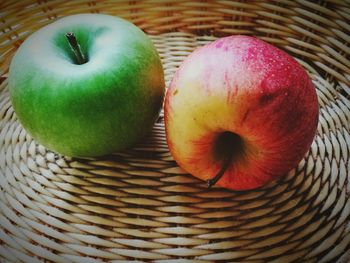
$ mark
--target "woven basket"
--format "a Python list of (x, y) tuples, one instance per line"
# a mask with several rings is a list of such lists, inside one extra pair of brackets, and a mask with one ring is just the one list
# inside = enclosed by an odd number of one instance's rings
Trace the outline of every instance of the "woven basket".
[[(52, 262), (99, 262), (103, 261), (184, 262), (350, 262), (350, 257), (350, 123), (350, 39), (349, 35), (350, 3), (342, 0), (322, 1), (248, 1), (244, 2), (224, 1), (180, 1), (168, 0), (130, 1), (65, 1), (25, 1), (0, 1), (0, 230), (0, 261), (27, 262), (45, 261)], [(296, 58), (308, 71), (317, 89), (320, 107), (318, 133), (309, 152), (298, 166), (285, 177), (258, 190), (243, 192), (235, 192), (217, 188), (207, 189), (205, 183), (187, 174), (176, 165), (167, 148), (162, 117), (158, 121), (149, 137), (134, 148), (98, 159), (72, 159), (52, 153), (34, 141), (17, 121), (9, 99), (7, 75), (10, 61), (16, 50), (31, 33), (58, 18), (75, 13), (104, 13), (122, 17), (134, 23), (151, 36), (162, 58), (167, 85), (183, 59), (197, 47), (223, 36), (234, 34), (254, 35), (281, 48)]]

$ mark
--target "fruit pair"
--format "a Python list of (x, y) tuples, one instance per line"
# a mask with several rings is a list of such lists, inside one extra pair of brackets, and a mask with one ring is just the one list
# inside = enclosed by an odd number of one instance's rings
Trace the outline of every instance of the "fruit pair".
[[(164, 109), (167, 140), (170, 150), (178, 164), (193, 175), (209, 181), (210, 186), (217, 182), (221, 186), (237, 190), (256, 188), (289, 171), (299, 162), (309, 148), (315, 133), (318, 117), (318, 105), (315, 90), (307, 74), (294, 59), (276, 48), (255, 38), (243, 36), (234, 36), (220, 39), (193, 52), (183, 63), (176, 73), (167, 92)], [(81, 14), (64, 18), (37, 31), (22, 44), (11, 62), (9, 80), (11, 99), (17, 116), (25, 128), (39, 142), (53, 150), (69, 156), (97, 156), (130, 147), (151, 129), (161, 109), (164, 93), (164, 79), (161, 61), (153, 44), (141, 30), (124, 20), (106, 15)]]

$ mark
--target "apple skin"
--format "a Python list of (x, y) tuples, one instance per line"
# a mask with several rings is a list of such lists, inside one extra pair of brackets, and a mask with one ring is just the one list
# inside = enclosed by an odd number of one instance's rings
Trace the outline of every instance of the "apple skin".
[[(76, 157), (100, 156), (124, 149), (132, 146), (150, 131), (160, 112), (165, 91), (164, 75), (160, 58), (152, 42), (139, 28), (123, 19), (107, 15), (97, 14), (78, 14), (62, 18), (40, 29), (27, 38), (17, 51), (11, 62), (9, 72), (9, 87), (11, 101), (17, 116), (21, 123), (34, 139), (48, 148), (61, 154)], [(68, 31), (74, 33), (83, 53), (89, 60), (81, 65), (75, 63), (74, 55), (65, 35)]]
[(233, 190), (245, 190), (258, 188), (277, 178), (286, 174), (298, 164), (311, 146), (317, 129), (319, 108), (316, 91), (307, 73), (291, 56), (275, 47), (256, 38), (238, 35), (221, 38), (192, 52), (183, 62), (175, 74), (166, 93), (164, 109), (166, 134), (169, 148), (178, 165), (191, 174), (206, 181), (213, 178), (224, 165), (225, 155), (232, 154), (227, 167), (216, 185)]

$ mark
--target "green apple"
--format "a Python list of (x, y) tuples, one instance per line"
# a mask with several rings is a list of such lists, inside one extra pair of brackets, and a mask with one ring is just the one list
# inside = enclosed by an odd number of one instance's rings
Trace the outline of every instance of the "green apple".
[(83, 157), (104, 155), (127, 148), (132, 146), (149, 132), (157, 118), (161, 109), (165, 90), (164, 75), (160, 58), (151, 40), (138, 27), (120, 18), (99, 14), (79, 14), (62, 18), (40, 29), (27, 38), (17, 51), (11, 62), (9, 73), (9, 87), (11, 100), (18, 119), (34, 139), (48, 148), (63, 155)]

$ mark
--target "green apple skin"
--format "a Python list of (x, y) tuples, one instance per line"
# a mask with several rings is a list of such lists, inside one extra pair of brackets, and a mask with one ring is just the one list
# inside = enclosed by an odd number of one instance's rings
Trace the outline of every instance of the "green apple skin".
[[(36, 31), (20, 46), (11, 62), (9, 72), (9, 83), (10, 97), (16, 114), (21, 123), (34, 139), (48, 148), (61, 154), (74, 157), (86, 157), (106, 155), (132, 146), (149, 132), (154, 124), (161, 110), (165, 89), (163, 69), (160, 58), (152, 42), (139, 28), (123, 19), (107, 15), (97, 14), (79, 14), (62, 18)], [(74, 54), (65, 36), (66, 32), (73, 32), (87, 60), (84, 64), (76, 64)]]

